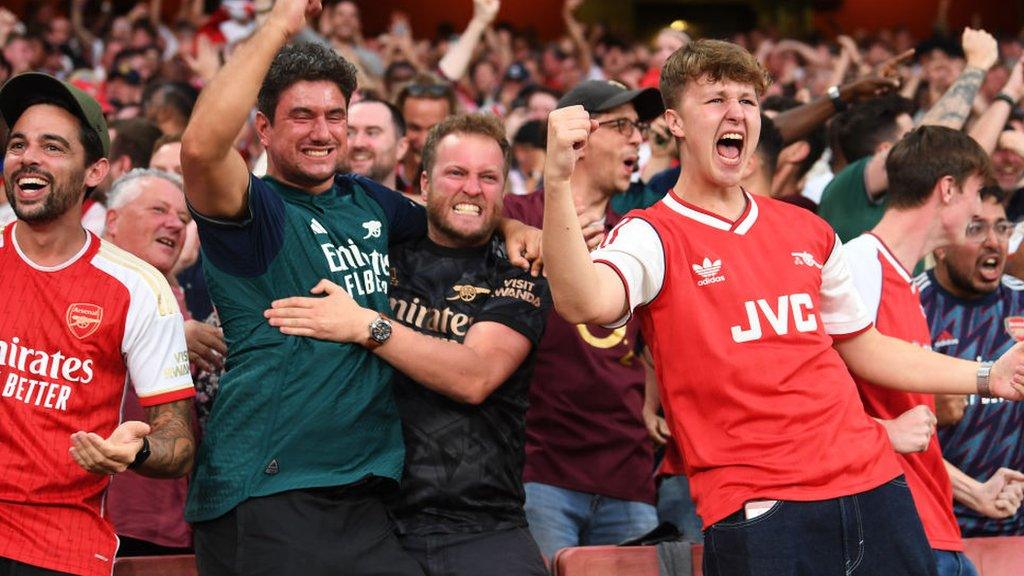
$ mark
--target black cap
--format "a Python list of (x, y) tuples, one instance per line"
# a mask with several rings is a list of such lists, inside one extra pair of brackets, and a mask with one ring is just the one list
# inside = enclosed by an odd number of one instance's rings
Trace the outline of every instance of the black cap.
[(0, 90), (0, 113), (11, 129), (22, 114), (35, 100), (35, 95), (45, 95), (53, 98), (64, 108), (80, 119), (84, 126), (96, 132), (102, 145), (103, 157), (109, 157), (110, 141), (106, 122), (99, 103), (91, 96), (77, 87), (42, 73), (30, 72), (17, 75), (9, 79)]
[(631, 102), (637, 111), (638, 119), (644, 122), (652, 120), (664, 112), (664, 107), (659, 90), (655, 88), (649, 88), (638, 90), (630, 90), (624, 85), (615, 81), (587, 80), (577, 85), (560, 99), (558, 103), (558, 108), (563, 108), (575, 105), (581, 105), (590, 113), (603, 112)]

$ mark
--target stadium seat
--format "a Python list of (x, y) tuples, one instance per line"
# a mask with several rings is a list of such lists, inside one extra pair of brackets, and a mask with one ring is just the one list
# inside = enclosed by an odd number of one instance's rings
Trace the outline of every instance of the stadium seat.
[(973, 561), (981, 576), (1019, 576), (1024, 574), (1024, 536), (1016, 536), (1012, 537), (988, 537), (968, 538), (964, 539), (966, 555)]
[(118, 558), (115, 562), (112, 576), (198, 576), (194, 555), (174, 555), (172, 556), (149, 556)]
[[(658, 552), (654, 546), (619, 547), (615, 546), (588, 546), (561, 549), (557, 552), (554, 559), (554, 576), (617, 576), (621, 575), (640, 576), (659, 576)], [(700, 576), (703, 547), (696, 544), (693, 548), (693, 576)]]

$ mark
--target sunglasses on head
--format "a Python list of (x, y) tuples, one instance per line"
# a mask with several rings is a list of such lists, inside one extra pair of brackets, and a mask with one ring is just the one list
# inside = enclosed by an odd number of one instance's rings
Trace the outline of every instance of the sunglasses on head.
[(443, 97), (447, 96), (450, 92), (450, 88), (448, 85), (440, 84), (410, 84), (405, 88), (408, 94), (412, 96), (420, 96)]

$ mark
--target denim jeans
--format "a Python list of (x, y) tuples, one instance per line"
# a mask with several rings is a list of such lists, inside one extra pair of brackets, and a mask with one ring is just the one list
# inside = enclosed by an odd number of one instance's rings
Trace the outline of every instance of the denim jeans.
[(705, 530), (704, 576), (936, 576), (936, 559), (928, 543), (904, 477), (901, 476), (877, 488), (857, 494), (828, 500), (806, 502), (780, 501), (763, 514), (747, 521), (742, 509)]
[(961, 552), (956, 552), (940, 550), (934, 550), (938, 571), (938, 576), (979, 576), (977, 571), (972, 562)]
[(662, 476), (657, 491), (657, 511), (659, 520), (663, 522), (670, 522), (678, 528), (685, 541), (696, 543), (703, 542), (702, 521), (696, 511), (695, 505), (690, 494), (688, 478), (684, 475), (676, 476)]
[(551, 560), (560, 548), (585, 545), (618, 544), (624, 540), (642, 535), (656, 527), (658, 523), (656, 508), (648, 503), (622, 500), (600, 495), (580, 492), (545, 484), (531, 482), (525, 484), (526, 499), (525, 508), (530, 531), (545, 557)]

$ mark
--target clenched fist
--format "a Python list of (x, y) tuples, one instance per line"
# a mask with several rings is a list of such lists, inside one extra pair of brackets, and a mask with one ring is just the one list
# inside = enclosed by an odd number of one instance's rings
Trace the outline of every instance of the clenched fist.
[(590, 134), (597, 126), (596, 121), (591, 120), (590, 114), (580, 105), (557, 109), (551, 112), (548, 118), (547, 152), (545, 166), (545, 182), (566, 182), (570, 179), (577, 161), (586, 145)]

